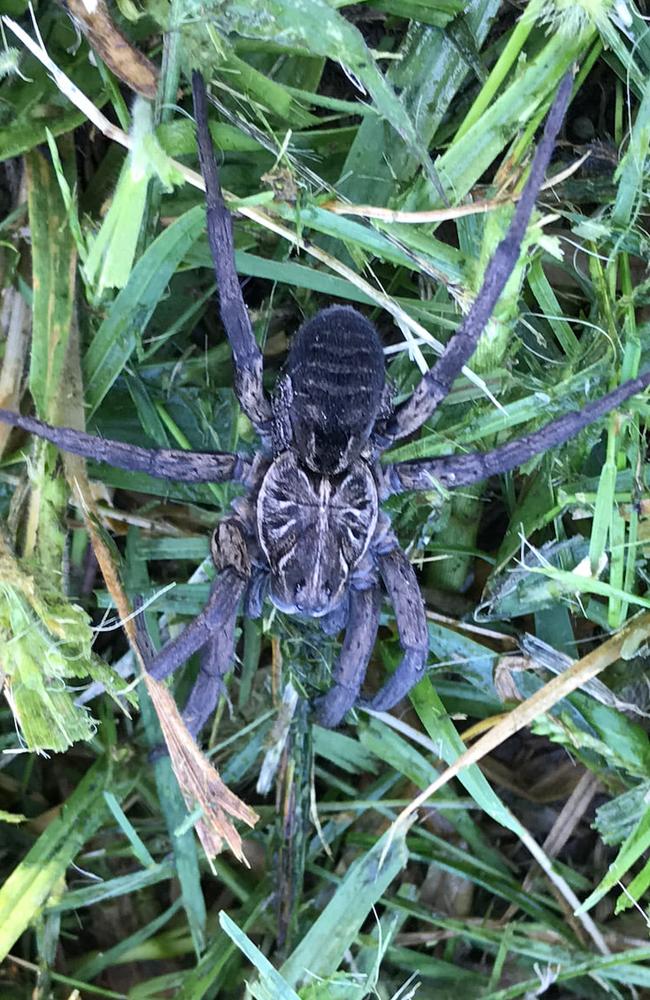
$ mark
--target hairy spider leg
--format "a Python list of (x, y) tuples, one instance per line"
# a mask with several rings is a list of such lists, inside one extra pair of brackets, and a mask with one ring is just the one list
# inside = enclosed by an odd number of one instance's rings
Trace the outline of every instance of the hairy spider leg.
[(237, 605), (245, 590), (245, 583), (237, 572), (233, 569), (222, 572), (213, 582), (208, 601), (203, 609), (195, 619), (185, 627), (177, 637), (167, 643), (155, 656), (148, 671), (157, 680), (163, 680), (174, 672), (196, 652), (204, 647), (223, 626), (226, 619), (236, 613)]
[(634, 379), (629, 380), (601, 398), (586, 405), (583, 410), (570, 412), (534, 432), (503, 444), (486, 453), (478, 452), (394, 463), (385, 468), (385, 481), (388, 495), (407, 491), (430, 490), (439, 485), (450, 488), (467, 485), (515, 468), (536, 455), (559, 445), (574, 437), (578, 432), (650, 385), (650, 371)]
[(235, 630), (237, 615), (237, 604), (234, 609), (224, 620), (220, 628), (215, 631), (201, 651), (200, 670), (183, 710), (183, 718), (188, 730), (195, 740), (208, 719), (215, 710), (220, 696), (224, 691), (223, 679), (233, 667), (235, 652)]
[(380, 711), (389, 711), (423, 678), (428, 655), (428, 632), (423, 601), (413, 567), (404, 552), (397, 546), (389, 551), (377, 557), (380, 572), (391, 602), (394, 608), (400, 644), (404, 652), (404, 656), (393, 674), (372, 699), (360, 701), (360, 707)]
[(270, 404), (264, 392), (262, 383), (263, 359), (253, 333), (248, 312), (243, 298), (235, 264), (232, 219), (224, 201), (207, 120), (207, 98), (205, 84), (199, 72), (193, 71), (192, 83), (200, 165), (206, 188), (207, 234), (217, 282), (221, 318), (233, 352), (235, 372), (235, 389), (240, 405), (262, 437), (269, 437), (272, 416)]
[(231, 668), (234, 658), (234, 642), (237, 607), (246, 585), (237, 574), (231, 571), (214, 583), (206, 609), (179, 636), (156, 654), (143, 615), (136, 618), (139, 648), (147, 671), (158, 681), (177, 670), (196, 650), (201, 649), (200, 670), (182, 714), (188, 730), (195, 740), (206, 721), (215, 709), (219, 697), (223, 690), (223, 678)]
[(197, 650), (202, 649), (200, 670), (183, 712), (183, 718), (192, 736), (196, 738), (203, 725), (215, 709), (219, 696), (223, 689), (223, 678), (228, 672), (234, 661), (235, 629), (238, 607), (250, 580), (251, 570), (247, 547), (241, 524), (234, 517), (218, 523), (213, 540), (213, 555), (218, 574), (212, 586), (208, 601), (202, 612), (173, 640), (166, 644), (147, 665), (148, 672), (157, 680), (162, 680), (177, 669)]
[(568, 72), (563, 78), (547, 118), (542, 139), (536, 151), (527, 181), (505, 237), (500, 243), (486, 269), (483, 284), (464, 320), (449, 341), (437, 362), (424, 376), (408, 400), (398, 407), (381, 434), (382, 447), (386, 447), (395, 440), (412, 433), (426, 421), (449, 392), (455, 379), (471, 356), (518, 259), (523, 239), (568, 105), (572, 87), (572, 73)]
[(373, 587), (361, 591), (351, 590), (348, 624), (340, 653), (332, 673), (333, 683), (326, 694), (315, 700), (316, 721), (322, 726), (328, 728), (335, 728), (341, 723), (344, 717), (357, 701), (359, 693), (374, 646), (379, 623), (380, 595), (378, 587)]
[(50, 442), (64, 451), (130, 471), (145, 472), (153, 477), (194, 483), (203, 482), (221, 483), (231, 481), (244, 482), (251, 465), (249, 460), (237, 454), (214, 452), (200, 452), (166, 449), (151, 449), (103, 438), (70, 428), (56, 427), (32, 417), (23, 416), (5, 409), (0, 409), (0, 421), (10, 424)]

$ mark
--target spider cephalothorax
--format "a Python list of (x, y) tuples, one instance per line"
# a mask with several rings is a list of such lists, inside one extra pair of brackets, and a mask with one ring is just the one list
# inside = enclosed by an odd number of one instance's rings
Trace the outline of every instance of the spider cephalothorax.
[(260, 543), (270, 568), (269, 596), (279, 609), (286, 612), (321, 617), (335, 610), (342, 598), (351, 573), (357, 567), (368, 548), (376, 528), (378, 513), (378, 497), (375, 481), (367, 464), (359, 459), (338, 475), (322, 475), (306, 469), (293, 451), (285, 451), (272, 463), (265, 476), (257, 498), (257, 530)]
[(262, 356), (254, 338), (235, 269), (231, 219), (224, 203), (207, 125), (206, 93), (201, 77), (194, 73), (193, 88), (201, 164), (206, 186), (208, 236), (219, 288), (221, 317), (233, 351), (236, 395), (263, 443), (256, 456), (147, 449), (105, 440), (2, 410), (0, 419), (34, 433), (71, 452), (163, 478), (192, 482), (241, 482), (248, 489), (213, 533), (213, 556), (217, 573), (205, 610), (148, 663), (152, 674), (161, 679), (177, 669), (194, 651), (201, 650), (201, 668), (183, 715), (195, 735), (213, 710), (234, 657), (235, 623), (241, 601), (246, 614), (259, 616), (265, 596), (286, 612), (317, 617), (328, 634), (346, 628), (330, 689), (317, 703), (317, 717), (323, 725), (336, 726), (358, 699), (377, 633), (382, 590), (394, 608), (403, 657), (394, 674), (368, 704), (376, 709), (389, 709), (422, 677), (427, 662), (428, 634), (423, 603), (412, 566), (400, 547), (379, 501), (402, 491), (461, 486), (516, 467), (537, 453), (558, 445), (650, 384), (650, 372), (625, 383), (605, 396), (521, 438), (482, 452), (378, 465), (379, 453), (423, 424), (446, 395), (472, 353), (519, 256), (522, 241), (571, 93), (571, 75), (562, 81), (508, 232), (486, 269), (484, 284), (469, 312), (435, 364), (404, 403), (393, 409), (388, 398), (381, 345), (374, 327), (353, 308), (334, 307), (321, 311), (298, 331), (272, 401), (267, 398), (262, 383)]

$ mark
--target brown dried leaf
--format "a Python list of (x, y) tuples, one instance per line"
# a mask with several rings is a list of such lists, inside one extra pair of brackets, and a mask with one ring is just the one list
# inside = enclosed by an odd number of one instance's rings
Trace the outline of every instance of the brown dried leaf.
[(531, 669), (531, 661), (529, 657), (513, 654), (508, 654), (499, 658), (496, 665), (494, 675), (494, 683), (501, 702), (523, 702), (523, 697), (520, 692), (513, 674), (517, 672), (527, 671)]
[(218, 773), (206, 759), (189, 733), (168, 689), (145, 673), (145, 682), (158, 716), (171, 759), (172, 766), (188, 808), (191, 812), (198, 804), (204, 816), (195, 825), (208, 859), (222, 852), (225, 842), (238, 860), (249, 866), (243, 851), (241, 838), (230, 818), (240, 820), (252, 828), (259, 818), (257, 813), (234, 794), (223, 782)]
[[(216, 857), (226, 843), (240, 861), (248, 864), (242, 850), (242, 840), (229, 817), (238, 818), (252, 827), (258, 820), (257, 814), (228, 789), (189, 733), (168, 690), (147, 674), (137, 641), (137, 632), (128, 599), (124, 591), (110, 542), (105, 536), (96, 509), (95, 498), (86, 473), (85, 460), (76, 456), (64, 454), (66, 474), (78, 505), (82, 511), (93, 549), (108, 589), (116, 606), (130, 645), (134, 652), (158, 717), (178, 783), (188, 808), (202, 807), (203, 816), (195, 826), (208, 858)], [(73, 328), (66, 364), (66, 381), (69, 391), (61, 408), (65, 411), (65, 424), (83, 430), (83, 409), (78, 403), (82, 399), (77, 330)]]
[(86, 5), (83, 0), (67, 0), (67, 8), (92, 46), (117, 77), (129, 86), (134, 91), (149, 99), (154, 99), (157, 92), (158, 72), (153, 63), (134, 47), (131, 43), (116, 27), (103, 0), (95, 0), (92, 5)]

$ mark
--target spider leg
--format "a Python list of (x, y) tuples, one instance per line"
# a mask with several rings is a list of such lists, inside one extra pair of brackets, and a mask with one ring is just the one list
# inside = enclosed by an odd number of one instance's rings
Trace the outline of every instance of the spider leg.
[(327, 693), (315, 701), (316, 720), (322, 727), (331, 728), (338, 726), (357, 700), (359, 692), (375, 642), (379, 620), (379, 592), (377, 587), (359, 591), (351, 590), (348, 624), (342, 648), (333, 671), (334, 683)]
[(450, 488), (470, 484), (513, 469), (538, 454), (564, 443), (590, 424), (617, 407), (630, 397), (646, 388), (650, 383), (650, 370), (637, 378), (628, 381), (599, 399), (587, 404), (583, 410), (570, 412), (534, 432), (499, 446), (486, 453), (474, 452), (461, 455), (401, 462), (386, 467), (384, 471), (387, 495), (413, 490), (430, 490), (438, 484)]
[(220, 522), (213, 536), (212, 552), (218, 574), (212, 586), (208, 601), (202, 612), (173, 640), (168, 643), (154, 656), (145, 660), (149, 672), (156, 680), (162, 680), (173, 672), (197, 650), (203, 649), (200, 670), (183, 712), (183, 717), (190, 732), (195, 738), (207, 719), (214, 710), (222, 688), (222, 680), (233, 662), (235, 629), (238, 605), (247, 587), (251, 571), (246, 542), (240, 523), (234, 518)]
[[(200, 671), (182, 713), (189, 732), (195, 740), (216, 705), (219, 697), (223, 690), (223, 678), (228, 672), (234, 658), (234, 641), (237, 605), (226, 607), (221, 603), (223, 591), (214, 586), (209, 604), (218, 608), (216, 621), (213, 611), (209, 612), (209, 622), (202, 623), (198, 630), (193, 629), (198, 619), (179, 636), (185, 642), (171, 641), (156, 655), (143, 615), (137, 618), (138, 643), (147, 671), (159, 681), (176, 669), (200, 647), (196, 643), (208, 636), (201, 653)], [(241, 595), (245, 584), (235, 590)]]
[(154, 477), (189, 482), (212, 482), (243, 481), (251, 463), (237, 454), (214, 452), (200, 452), (166, 449), (151, 449), (101, 438), (72, 428), (55, 427), (35, 418), (20, 415), (12, 411), (0, 408), (0, 421), (13, 425), (48, 441), (65, 451), (126, 470), (145, 472)]
[(225, 628), (228, 620), (235, 617), (238, 603), (245, 590), (246, 582), (233, 567), (219, 574), (213, 583), (207, 604), (197, 617), (175, 638), (166, 644), (154, 657), (148, 667), (149, 673), (157, 680), (163, 680), (189, 659), (195, 652), (208, 644), (212, 638)]
[(199, 158), (206, 189), (207, 233), (217, 281), (221, 316), (233, 353), (235, 369), (235, 390), (242, 409), (262, 436), (268, 436), (272, 414), (269, 402), (264, 392), (262, 381), (263, 359), (252, 330), (249, 315), (243, 298), (235, 264), (232, 219), (223, 199), (215, 157), (207, 121), (207, 98), (205, 84), (200, 73), (194, 71), (192, 75), (194, 110), (197, 127)]
[(523, 238), (554, 147), (555, 141), (567, 108), (572, 88), (572, 73), (568, 72), (562, 81), (547, 118), (542, 139), (536, 151), (529, 174), (506, 235), (497, 248), (486, 269), (483, 284), (467, 315), (448, 343), (435, 365), (427, 372), (408, 400), (397, 409), (381, 434), (382, 447), (386, 447), (395, 440), (410, 434), (423, 424), (449, 392), (454, 380), (471, 356), (518, 259)]
[(400, 643), (404, 651), (404, 656), (393, 674), (375, 696), (361, 702), (359, 706), (379, 711), (387, 711), (403, 698), (423, 677), (428, 653), (428, 632), (423, 602), (415, 573), (406, 555), (398, 546), (378, 557), (379, 569), (395, 611)]
[(232, 667), (234, 659), (236, 614), (236, 605), (231, 614), (223, 618), (221, 627), (215, 631), (201, 652), (200, 671), (183, 710), (183, 718), (191, 735), (196, 739), (207, 720), (215, 709), (220, 696), (224, 690), (223, 679)]

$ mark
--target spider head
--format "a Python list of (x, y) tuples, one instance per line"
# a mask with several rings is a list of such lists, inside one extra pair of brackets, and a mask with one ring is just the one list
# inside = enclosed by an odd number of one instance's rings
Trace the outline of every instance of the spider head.
[(285, 393), (286, 402), (284, 420), (288, 427), (287, 443), (298, 455), (308, 470), (327, 476), (336, 475), (351, 467), (361, 454), (367, 443), (383, 403), (385, 382), (384, 356), (377, 332), (371, 323), (351, 307), (334, 306), (321, 311), (301, 327), (294, 340), (286, 363), (286, 376), (290, 391)]
[(332, 573), (330, 566), (312, 566), (307, 573), (298, 552), (295, 558), (288, 561), (281, 570), (271, 571), (269, 595), (274, 605), (282, 612), (320, 618), (336, 609), (343, 595), (348, 576), (347, 572)]
[(295, 453), (288, 451), (277, 457), (266, 474), (257, 499), (257, 523), (259, 540), (270, 567), (270, 598), (281, 611), (320, 618), (336, 609), (344, 595), (351, 573), (365, 553), (377, 521), (378, 503), (374, 480), (365, 464), (357, 461), (344, 475), (332, 478), (308, 473), (299, 464)]

